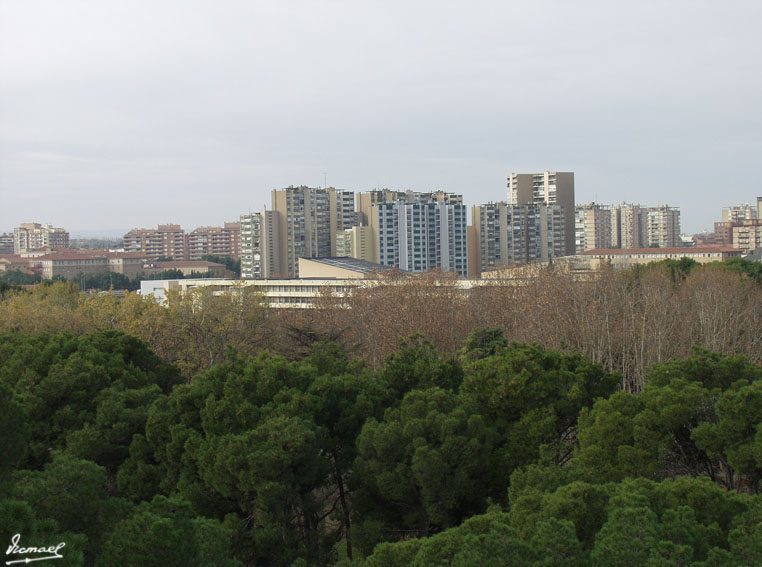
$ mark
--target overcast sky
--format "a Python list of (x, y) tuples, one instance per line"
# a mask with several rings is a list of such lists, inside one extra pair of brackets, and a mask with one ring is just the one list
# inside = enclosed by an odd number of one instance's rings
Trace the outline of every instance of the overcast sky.
[(49, 222), (73, 232), (153, 226), (167, 222), (181, 223), (186, 230), (237, 219), (240, 214), (270, 206), (270, 190), (291, 185), (333, 186), (360, 192), (378, 187), (461, 192), (468, 205), (504, 200), (509, 172), (575, 171), (576, 202), (667, 204), (680, 207), (684, 233), (710, 229), (724, 206), (754, 201), (762, 192), (759, 171), (762, 141), (762, 3), (758, 0), (560, 1), (384, 1), (126, 0), (0, 0), (0, 232), (27, 221)]

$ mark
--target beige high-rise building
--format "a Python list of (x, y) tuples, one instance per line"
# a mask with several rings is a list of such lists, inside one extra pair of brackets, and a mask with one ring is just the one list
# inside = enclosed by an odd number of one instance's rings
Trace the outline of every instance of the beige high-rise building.
[(638, 205), (624, 204), (617, 206), (618, 215), (617, 216), (618, 223), (615, 229), (617, 237), (614, 239), (613, 246), (628, 249), (633, 248), (647, 248), (647, 218), (646, 209)]
[[(587, 247), (578, 251), (613, 248), (634, 249), (653, 247), (667, 248), (682, 247), (680, 236), (680, 212), (678, 208), (666, 206), (644, 207), (640, 205), (623, 203), (612, 207), (600, 207), (609, 211), (611, 224), (610, 241), (607, 246), (607, 239), (603, 231), (599, 238), (597, 234), (594, 247), (588, 235)], [(581, 235), (580, 220), (578, 216), (577, 223), (578, 243), (585, 238)], [(605, 226), (605, 219), (600, 226)], [(597, 214), (588, 212), (587, 214)]]
[(14, 253), (19, 254), (26, 251), (44, 248), (68, 248), (69, 244), (69, 233), (62, 228), (56, 228), (49, 224), (43, 225), (39, 223), (23, 223), (14, 229)]
[(369, 262), (373, 262), (372, 251), (372, 231), (370, 227), (366, 226), (355, 226), (338, 233), (336, 240), (336, 256), (341, 257), (349, 257), (364, 260)]
[(565, 228), (565, 255), (571, 255), (575, 254), (575, 205), (574, 172), (551, 172), (547, 171), (543, 173), (535, 173), (523, 174), (511, 173), (507, 179), (507, 205), (545, 204), (550, 205), (558, 205), (563, 207), (563, 212)]
[[(733, 229), (737, 226), (743, 225), (745, 221), (749, 221), (762, 219), (762, 197), (757, 197), (756, 206), (746, 204), (727, 207), (722, 210), (722, 221), (714, 222), (714, 228), (715, 238), (718, 243), (726, 245), (732, 245), (733, 241)], [(742, 234), (748, 229), (742, 229), (738, 235)], [(746, 236), (739, 236), (742, 240), (746, 240)], [(752, 225), (746, 224), (747, 228)]]
[(758, 211), (759, 205), (759, 201), (756, 206), (748, 205), (750, 204), (737, 205), (723, 208), (722, 213), (722, 222), (737, 222), (743, 220), (750, 220), (759, 218)]
[(272, 209), (279, 214), (280, 256), (281, 276), (286, 277), (298, 277), (298, 258), (328, 257), (336, 254), (336, 238), (338, 233), (358, 224), (358, 215), (354, 208), (354, 192), (332, 188), (314, 188), (301, 186), (272, 191)]
[(665, 205), (663, 206), (651, 207), (647, 208), (646, 227), (647, 234), (646, 243), (648, 247), (670, 248), (682, 246), (682, 242), (680, 238), (680, 211), (676, 208)]
[(762, 249), (762, 219), (746, 219), (731, 224), (732, 246), (742, 251), (745, 256), (752, 252), (757, 250)]
[(326, 189), (302, 186), (292, 187), (272, 191), (272, 208), (279, 216), (279, 244), (281, 277), (298, 277), (298, 258), (325, 257), (331, 256), (331, 207), (329, 194)]
[(610, 207), (594, 203), (584, 205), (575, 206), (575, 246), (577, 254), (586, 250), (597, 249), (607, 249), (612, 248), (613, 220), (614, 216)]

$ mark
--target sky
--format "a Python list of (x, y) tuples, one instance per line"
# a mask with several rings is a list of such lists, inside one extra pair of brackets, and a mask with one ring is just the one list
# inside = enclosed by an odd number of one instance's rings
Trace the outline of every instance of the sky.
[(379, 188), (461, 192), (468, 206), (506, 199), (506, 177), (510, 172), (575, 171), (576, 202), (663, 204), (680, 207), (683, 233), (710, 230), (725, 206), (755, 202), (762, 189), (757, 172), (762, 152), (762, 4), (759, 0), (622, 0), (384, 1), (130, 0), (0, 0), (0, 233), (24, 222), (46, 222), (82, 234), (104, 234), (174, 222), (187, 229), (237, 220), (241, 214), (270, 207), (270, 190), (291, 185), (332, 186), (359, 192)]

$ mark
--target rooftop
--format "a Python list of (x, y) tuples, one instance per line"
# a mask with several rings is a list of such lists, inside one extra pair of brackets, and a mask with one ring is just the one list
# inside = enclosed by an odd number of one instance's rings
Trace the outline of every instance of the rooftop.
[(615, 255), (646, 254), (660, 255), (669, 254), (682, 254), (715, 253), (741, 252), (741, 250), (731, 247), (719, 246), (693, 246), (665, 248), (637, 248), (597, 249), (580, 252), (579, 255)]
[(374, 271), (379, 273), (388, 269), (390, 267), (360, 259), (349, 257), (325, 257), (323, 258), (307, 258), (307, 260), (324, 264), (334, 267), (353, 271), (366, 274), (374, 273)]

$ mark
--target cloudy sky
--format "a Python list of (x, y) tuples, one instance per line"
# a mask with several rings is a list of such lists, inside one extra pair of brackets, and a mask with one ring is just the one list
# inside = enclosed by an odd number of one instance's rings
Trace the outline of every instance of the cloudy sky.
[(463, 194), (468, 205), (505, 199), (505, 177), (509, 172), (575, 171), (577, 202), (667, 204), (681, 207), (684, 233), (710, 229), (724, 206), (754, 201), (762, 192), (758, 171), (762, 147), (762, 1), (630, 0), (395, 1), (117, 0), (0, 0), (0, 232), (29, 221), (49, 222), (74, 232), (120, 230), (176, 221), (189, 231), (200, 225), (217, 225), (269, 204), (271, 188), (303, 184), (363, 191), (379, 187), (421, 190), (442, 189)]

